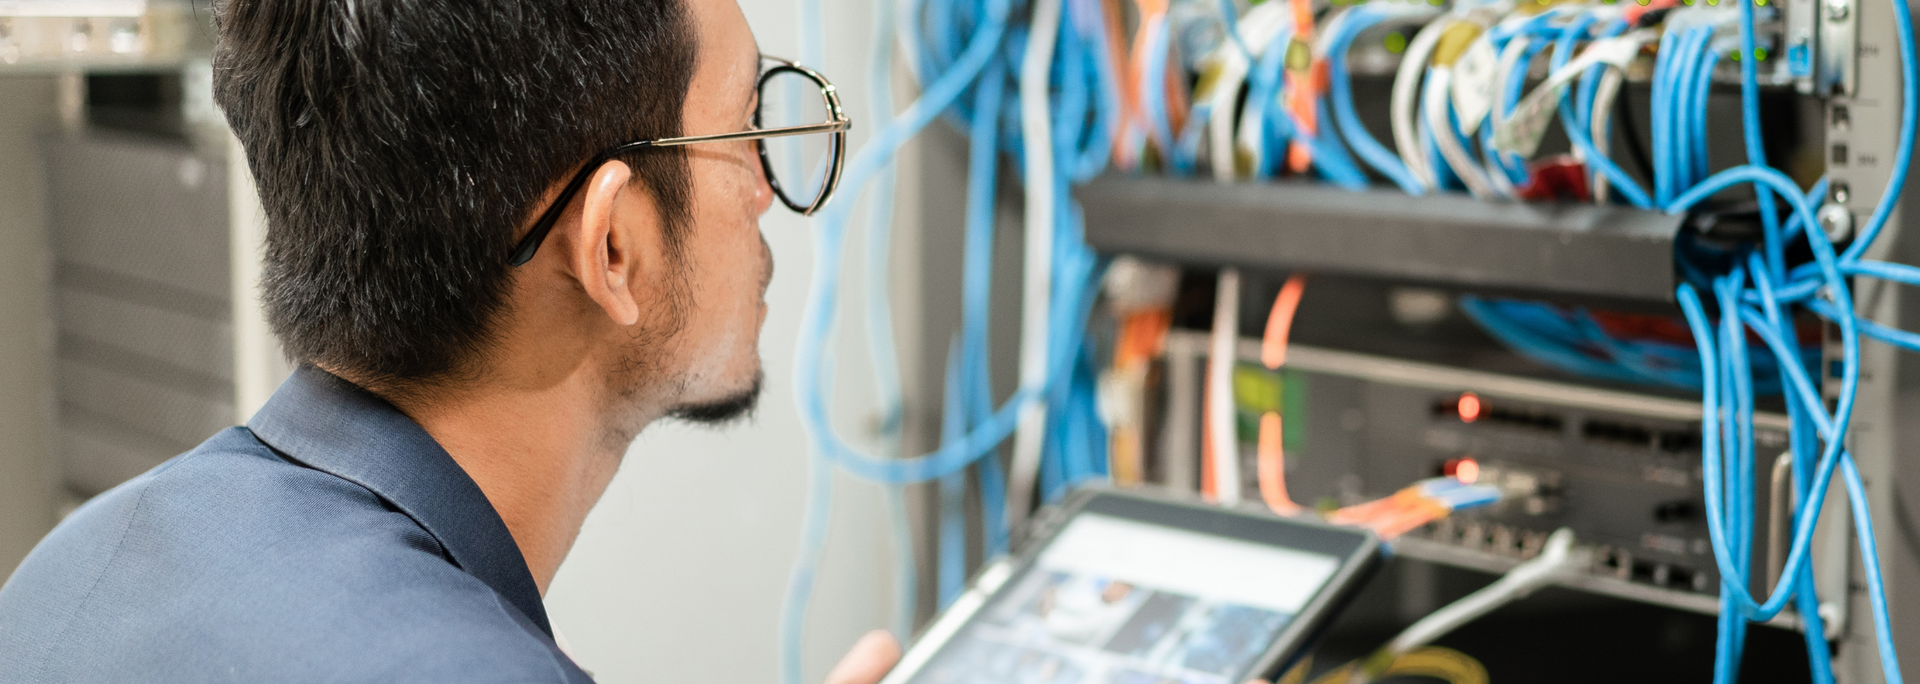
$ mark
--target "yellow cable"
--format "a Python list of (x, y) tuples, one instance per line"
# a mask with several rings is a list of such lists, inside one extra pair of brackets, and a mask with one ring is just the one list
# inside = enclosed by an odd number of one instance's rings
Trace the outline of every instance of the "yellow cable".
[[(1434, 646), (1426, 646), (1394, 657), (1379, 671), (1370, 673), (1362, 672), (1356, 673), (1355, 669), (1373, 658), (1349, 663), (1324, 673), (1313, 680), (1311, 684), (1350, 684), (1400, 676), (1415, 676), (1435, 679), (1453, 684), (1489, 684), (1489, 676), (1483, 665), (1470, 656), (1449, 648)], [(1290, 684), (1303, 676), (1310, 661), (1303, 660), (1301, 665), (1288, 672), (1280, 681)]]
[(1275, 681), (1275, 684), (1305, 684), (1307, 674), (1313, 663), (1312, 655), (1307, 655)]

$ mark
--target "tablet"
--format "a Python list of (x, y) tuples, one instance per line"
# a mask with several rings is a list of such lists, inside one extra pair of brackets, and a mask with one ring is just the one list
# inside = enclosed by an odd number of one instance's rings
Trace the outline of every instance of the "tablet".
[(989, 566), (909, 650), (882, 684), (1231, 684), (1270, 674), (1296, 657), (1309, 640), (1379, 565), (1380, 542), (1368, 531), (1205, 505), (1150, 493), (1094, 490), (1077, 493), (1039, 534), (1045, 535), (1018, 558)]

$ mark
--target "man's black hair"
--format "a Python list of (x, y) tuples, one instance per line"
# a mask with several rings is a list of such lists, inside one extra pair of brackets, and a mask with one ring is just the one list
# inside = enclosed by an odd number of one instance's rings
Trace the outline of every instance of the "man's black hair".
[[(697, 35), (683, 0), (226, 0), (216, 12), (215, 96), (244, 149), (268, 220), (262, 295), (269, 324), (291, 358), (318, 363), (370, 382), (413, 383), (455, 374), (489, 342), (512, 276), (508, 255), (522, 227), (543, 208), (547, 190), (603, 149), (626, 141), (679, 135), (683, 102), (695, 67)], [(668, 248), (675, 249), (689, 219), (690, 178), (685, 156), (670, 148), (642, 152), (626, 160), (653, 196), (666, 224)]]

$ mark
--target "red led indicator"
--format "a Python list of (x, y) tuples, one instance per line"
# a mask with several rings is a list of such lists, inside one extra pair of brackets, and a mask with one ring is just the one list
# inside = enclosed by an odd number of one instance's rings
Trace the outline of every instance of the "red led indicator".
[(1463, 422), (1472, 423), (1480, 417), (1483, 407), (1481, 400), (1475, 394), (1468, 392), (1461, 395), (1457, 402), (1457, 413)]
[(1461, 458), (1450, 463), (1450, 475), (1461, 482), (1467, 484), (1474, 484), (1477, 480), (1480, 470), (1476, 461), (1471, 458)]

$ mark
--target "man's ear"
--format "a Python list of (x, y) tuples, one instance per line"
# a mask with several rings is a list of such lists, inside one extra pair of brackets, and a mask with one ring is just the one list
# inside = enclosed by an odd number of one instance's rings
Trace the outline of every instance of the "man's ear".
[(636, 232), (659, 229), (656, 213), (631, 211), (632, 203), (622, 204), (623, 194), (636, 191), (629, 187), (632, 171), (625, 163), (615, 160), (603, 164), (591, 177), (582, 190), (581, 219), (566, 245), (568, 265), (587, 295), (618, 325), (632, 325), (638, 322), (640, 309), (632, 287), (648, 260), (639, 253), (651, 241)]

